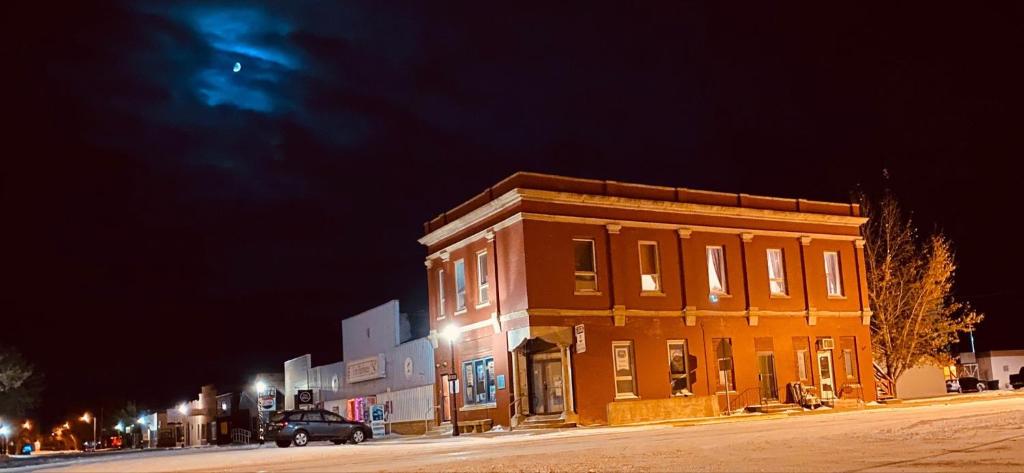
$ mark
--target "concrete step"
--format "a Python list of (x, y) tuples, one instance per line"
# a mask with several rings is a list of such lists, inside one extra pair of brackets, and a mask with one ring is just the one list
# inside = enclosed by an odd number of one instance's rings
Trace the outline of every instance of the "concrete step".
[(756, 412), (768, 414), (777, 413), (795, 410), (801, 410), (800, 406), (796, 404), (784, 403), (773, 403), (769, 404), (748, 406), (745, 409), (749, 412)]
[(561, 415), (557, 414), (551, 415), (536, 415), (527, 417), (524, 421), (517, 426), (517, 429), (545, 429), (568, 428), (576, 427), (576, 423), (569, 422), (565, 422)]

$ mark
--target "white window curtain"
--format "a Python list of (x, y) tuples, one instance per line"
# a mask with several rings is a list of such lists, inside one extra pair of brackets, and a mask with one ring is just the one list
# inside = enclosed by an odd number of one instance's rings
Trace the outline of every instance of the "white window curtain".
[(724, 254), (722, 247), (707, 247), (707, 259), (709, 287), (711, 293), (727, 293), (725, 270)]
[(783, 295), (787, 293), (783, 261), (783, 254), (781, 249), (768, 249), (767, 253), (770, 289), (771, 294), (776, 295)]
[(826, 278), (828, 295), (831, 296), (842, 296), (842, 284), (841, 279), (838, 253), (834, 252), (825, 252), (824, 254)]

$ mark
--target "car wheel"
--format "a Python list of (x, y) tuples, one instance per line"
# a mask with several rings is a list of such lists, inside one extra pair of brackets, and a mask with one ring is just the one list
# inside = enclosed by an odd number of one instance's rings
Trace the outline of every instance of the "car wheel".
[(985, 391), (986, 387), (984, 383), (978, 383), (977, 388), (978, 388), (978, 392), (982, 392)]
[(353, 431), (350, 439), (354, 444), (358, 444), (365, 440), (365, 434), (362, 429), (357, 429)]
[(303, 447), (307, 445), (309, 441), (309, 437), (307, 431), (300, 430), (295, 433), (294, 438), (294, 444), (298, 447)]
[(290, 446), (291, 445), (291, 441), (285, 440), (278, 440), (275, 442), (278, 447), (282, 448), (286, 448)]

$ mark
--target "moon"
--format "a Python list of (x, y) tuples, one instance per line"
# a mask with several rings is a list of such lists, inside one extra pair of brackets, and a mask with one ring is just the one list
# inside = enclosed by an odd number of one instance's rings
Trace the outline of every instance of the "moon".
[(240, 62), (236, 62), (233, 67), (233, 72), (237, 73), (238, 72), (242, 69), (242, 64), (241, 66)]

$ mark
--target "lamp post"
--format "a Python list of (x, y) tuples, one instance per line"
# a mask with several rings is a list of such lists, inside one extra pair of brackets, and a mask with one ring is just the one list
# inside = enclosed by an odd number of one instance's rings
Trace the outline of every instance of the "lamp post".
[(10, 434), (10, 428), (5, 424), (0, 424), (0, 438), (2, 438), (3, 444), (3, 448), (0, 452), (0, 456), (6, 456), (8, 453), (8, 437)]
[(459, 436), (460, 434), (458, 423), (458, 416), (456, 394), (455, 393), (458, 381), (458, 373), (455, 367), (454, 341), (460, 336), (460, 329), (453, 324), (449, 324), (442, 332), (443, 337), (448, 339), (451, 357), (450, 368), (449, 385), (450, 407), (452, 415), (452, 428), (453, 426), (452, 436)]
[(189, 407), (187, 403), (184, 402), (179, 405), (177, 409), (182, 416), (181, 426), (182, 428), (182, 442), (183, 446), (187, 446), (189, 436), (185, 429), (186, 429), (187, 417)]
[(91, 416), (87, 411), (80, 418), (80, 420), (87, 423), (91, 423), (93, 427), (93, 447), (94, 449), (98, 448), (97, 443), (96, 445), (97, 439), (97, 423), (95, 418)]
[(260, 397), (268, 388), (267, 384), (261, 380), (256, 380), (258, 381), (253, 385), (256, 392), (256, 408), (258, 420), (258, 427), (259, 443), (264, 444), (264, 438), (265, 426), (263, 416), (263, 409), (260, 403)]

